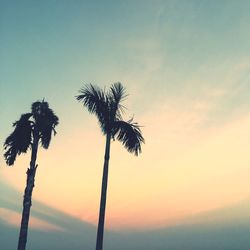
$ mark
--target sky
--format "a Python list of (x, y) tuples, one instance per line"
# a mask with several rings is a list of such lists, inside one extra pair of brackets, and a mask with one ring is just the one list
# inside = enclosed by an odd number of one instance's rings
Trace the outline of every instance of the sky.
[[(250, 218), (250, 157), (250, 42), (249, 23), (250, 1), (180, 1), (107, 1), (103, 2), (54, 0), (34, 1), (10, 1), (0, 0), (0, 114), (2, 118), (0, 129), (0, 145), (12, 131), (12, 124), (23, 113), (29, 112), (32, 102), (45, 98), (60, 119), (60, 124), (48, 150), (39, 149), (37, 161), (38, 167), (33, 198), (31, 229), (34, 235), (40, 231), (56, 235), (67, 229), (62, 219), (68, 217), (75, 229), (87, 226), (89, 235), (94, 239), (98, 214), (105, 141), (95, 117), (91, 115), (75, 98), (82, 86), (89, 83), (108, 88), (112, 83), (121, 82), (129, 95), (123, 104), (128, 108), (124, 119), (134, 118), (141, 126), (146, 143), (142, 146), (142, 154), (137, 157), (128, 153), (119, 142), (112, 142), (106, 216), (106, 227), (113, 243), (124, 241), (124, 249), (134, 249), (129, 242), (138, 233), (138, 249), (146, 249), (143, 243), (150, 235), (155, 239), (161, 239), (163, 243), (148, 249), (165, 249), (163, 238), (171, 238), (171, 228), (175, 231), (174, 239), (181, 237), (179, 249), (184, 249), (181, 242), (196, 242), (198, 249), (221, 249), (219, 242), (201, 247), (197, 241), (197, 231), (206, 236), (216, 235), (218, 223), (222, 229), (220, 242), (227, 245), (225, 238), (238, 225), (238, 232), (249, 232)], [(23, 193), (30, 152), (18, 157), (13, 167), (7, 167), (4, 161), (2, 148), (0, 158), (0, 230), (14, 237), (19, 227)], [(250, 241), (244, 241), (241, 233), (235, 233), (230, 243), (241, 242), (241, 249), (249, 249)], [(114, 246), (106, 245), (107, 249), (118, 249)], [(6, 248), (13, 249), (7, 241)], [(186, 249), (196, 249), (192, 244)], [(41, 215), (50, 214), (50, 218)]]

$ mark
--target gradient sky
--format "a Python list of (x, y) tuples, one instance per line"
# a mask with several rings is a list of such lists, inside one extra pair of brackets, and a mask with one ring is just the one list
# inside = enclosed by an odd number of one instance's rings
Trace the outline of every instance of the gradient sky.
[[(41, 149), (38, 154), (38, 169), (33, 196), (35, 200), (96, 226), (98, 213), (105, 138), (101, 134), (96, 118), (90, 115), (74, 97), (83, 84), (90, 83), (106, 86), (118, 81), (123, 83), (130, 95), (124, 103), (128, 107), (126, 120), (133, 116), (143, 126), (142, 130), (146, 141), (142, 153), (138, 158), (131, 155), (117, 142), (112, 143), (106, 219), (106, 226), (111, 230), (154, 229), (190, 222), (201, 221), (208, 223), (220, 220), (226, 223), (232, 219), (228, 214), (219, 213), (211, 218), (208, 213), (235, 206), (233, 218), (239, 221), (249, 219), (249, 209), (242, 209), (241, 203), (250, 200), (250, 56), (250, 1), (106, 1), (101, 2), (87, 1), (2, 1), (0, 3), (0, 82), (1, 146), (11, 130), (11, 125), (22, 113), (29, 112), (31, 103), (44, 97), (61, 120), (56, 135), (47, 151)], [(5, 167), (4, 159), (0, 155), (0, 191), (9, 192), (3, 188), (6, 183), (20, 194), (20, 207), (26, 178), (25, 173), (30, 157), (30, 153), (18, 158), (13, 168)], [(18, 215), (9, 208), (0, 208), (0, 214), (6, 218), (6, 223), (19, 225)], [(33, 221), (36, 227), (47, 227), (38, 219)]]

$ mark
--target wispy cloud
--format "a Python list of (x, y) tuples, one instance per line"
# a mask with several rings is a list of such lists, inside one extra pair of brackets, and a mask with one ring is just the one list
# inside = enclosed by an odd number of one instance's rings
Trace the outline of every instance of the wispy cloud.
[[(33, 216), (30, 217), (29, 225), (31, 228), (44, 231), (64, 231), (64, 229), (58, 226)], [(0, 216), (3, 221), (8, 224), (13, 226), (18, 227), (20, 226), (21, 217), (20, 213), (15, 212), (11, 210), (3, 208), (0, 208)]]

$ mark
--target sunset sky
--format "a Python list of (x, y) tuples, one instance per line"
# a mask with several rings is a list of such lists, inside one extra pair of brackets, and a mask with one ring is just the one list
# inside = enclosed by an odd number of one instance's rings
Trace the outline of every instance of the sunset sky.
[[(49, 150), (39, 149), (37, 162), (39, 166), (37, 172), (33, 199), (43, 205), (61, 212), (76, 219), (96, 226), (98, 215), (105, 141), (97, 121), (75, 98), (83, 84), (90, 83), (107, 88), (114, 82), (122, 82), (129, 95), (123, 104), (127, 107), (125, 119), (133, 117), (141, 125), (146, 142), (139, 157), (129, 154), (118, 141), (112, 142), (106, 216), (106, 227), (113, 232), (128, 231), (159, 230), (163, 228), (200, 223), (209, 224), (250, 221), (250, 34), (249, 30), (250, 16), (250, 1), (244, 1), (107, 1), (103, 2), (54, 0), (38, 1), (4, 1), (0, 2), (0, 112), (1, 116), (0, 137), (1, 146), (12, 130), (11, 124), (23, 113), (29, 112), (32, 102), (45, 98), (60, 119), (56, 137), (52, 141)], [(0, 159), (0, 195), (17, 207), (0, 205), (0, 217), (6, 225), (19, 227), (23, 193), (30, 153), (18, 157), (13, 167), (7, 167), (4, 161), (2, 149)], [(32, 215), (31, 228), (52, 231), (65, 230), (56, 224)], [(31, 212), (41, 209), (33, 205)], [(14, 203), (11, 197), (17, 197)]]

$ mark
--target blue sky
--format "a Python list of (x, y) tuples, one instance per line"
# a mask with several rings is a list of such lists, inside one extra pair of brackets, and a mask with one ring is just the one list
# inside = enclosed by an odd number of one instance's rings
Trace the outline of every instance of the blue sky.
[[(188, 99), (201, 94), (202, 88), (207, 86), (217, 88), (234, 88), (222, 78), (240, 64), (248, 63), (249, 45), (249, 36), (248, 29), (249, 17), (248, 13), (249, 7), (249, 1), (222, 1), (218, 2), (210, 1), (153, 1), (125, 1), (121, 2), (107, 1), (100, 3), (89, 1), (75, 1), (71, 3), (67, 1), (45, 1), (41, 2), (27, 1), (23, 3), (12, 1), (2, 1), (1, 14), (1, 31), (3, 35), (1, 39), (1, 81), (5, 88), (2, 92), (13, 94), (17, 103), (23, 105), (28, 98), (27, 104), (36, 99), (45, 97), (52, 101), (57, 96), (56, 105), (65, 108), (68, 92), (72, 97), (82, 84), (90, 82), (105, 85), (118, 81), (124, 82), (130, 90), (144, 93), (133, 108), (143, 111), (149, 102), (151, 107), (155, 102), (162, 102), (168, 98), (185, 95)], [(1, 98), (3, 105), (11, 108), (4, 114), (8, 115), (16, 109), (11, 103), (6, 104), (6, 98)], [(230, 100), (223, 103), (225, 112), (236, 100)], [(236, 81), (243, 81), (247, 72), (241, 72)], [(194, 77), (198, 79), (190, 84)]]

